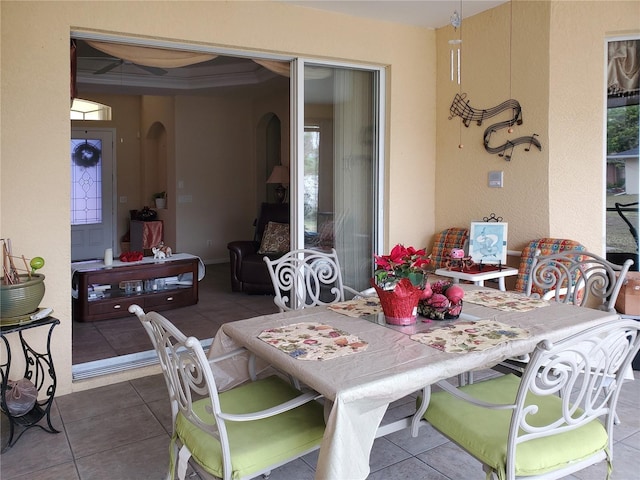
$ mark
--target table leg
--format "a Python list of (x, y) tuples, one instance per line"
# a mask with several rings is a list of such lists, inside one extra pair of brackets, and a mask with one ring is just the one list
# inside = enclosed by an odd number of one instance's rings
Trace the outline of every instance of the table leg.
[(506, 291), (505, 282), (505, 277), (501, 277), (498, 279), (499, 285), (500, 292), (501, 291)]
[(482, 287), (484, 287), (484, 280), (476, 280), (478, 281), (474, 281), (474, 285)]

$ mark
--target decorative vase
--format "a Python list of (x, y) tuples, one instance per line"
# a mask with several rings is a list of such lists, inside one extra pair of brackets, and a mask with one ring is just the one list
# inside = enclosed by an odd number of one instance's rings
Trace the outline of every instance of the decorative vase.
[(30, 279), (27, 274), (20, 274), (20, 283), (7, 285), (1, 284), (0, 313), (0, 317), (5, 318), (15, 317), (32, 314), (37, 310), (45, 292), (45, 287), (44, 282), (45, 276), (41, 274), (32, 274)]
[(398, 282), (393, 290), (385, 290), (376, 285), (375, 280), (371, 278), (371, 285), (377, 292), (385, 317), (386, 322), (392, 325), (399, 325), (404, 326), (416, 323), (418, 303), (422, 292), (420, 288), (416, 287), (407, 279), (403, 278)]
[(425, 318), (433, 320), (453, 320), (459, 318), (463, 304), (462, 300), (457, 304), (448, 306), (444, 308), (436, 308), (428, 304), (426, 300), (420, 300), (418, 306), (418, 313)]

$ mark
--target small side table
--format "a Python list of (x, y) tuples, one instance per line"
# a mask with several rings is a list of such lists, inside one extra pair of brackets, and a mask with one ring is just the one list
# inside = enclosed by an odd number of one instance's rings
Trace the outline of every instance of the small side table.
[(499, 270), (491, 270), (484, 272), (466, 272), (451, 270), (444, 268), (437, 269), (435, 272), (436, 275), (453, 278), (455, 283), (457, 283), (461, 280), (469, 281), (478, 286), (484, 286), (484, 280), (498, 279), (499, 285), (499, 289), (502, 291), (506, 291), (505, 282), (505, 277), (519, 274), (518, 273), (518, 269), (510, 267), (503, 267)]
[[(50, 433), (60, 433), (51, 425), (50, 412), (54, 397), (57, 382), (50, 347), (53, 328), (61, 322), (55, 317), (47, 317), (43, 319), (19, 325), (0, 327), (0, 334), (6, 350), (6, 363), (0, 364), (0, 375), (1, 379), (0, 390), (0, 407), (3, 413), (8, 417), (10, 428), (7, 444), (3, 446), (0, 452), (4, 452), (13, 446), (27, 429), (34, 427), (38, 427)], [(10, 371), (12, 357), (10, 345), (6, 336), (13, 333), (18, 333), (26, 364), (25, 371), (23, 377), (29, 380), (35, 385), (39, 393), (45, 386), (45, 380), (50, 379), (50, 384), (46, 382), (46, 398), (42, 400), (37, 400), (33, 408), (22, 416), (14, 416), (10, 413), (6, 403), (6, 394)], [(49, 329), (45, 353), (40, 353), (34, 350), (24, 338), (23, 334), (25, 330), (49, 325)], [(15, 429), (18, 425), (24, 428), (14, 439)], [(37, 423), (45, 417), (48, 428)]]

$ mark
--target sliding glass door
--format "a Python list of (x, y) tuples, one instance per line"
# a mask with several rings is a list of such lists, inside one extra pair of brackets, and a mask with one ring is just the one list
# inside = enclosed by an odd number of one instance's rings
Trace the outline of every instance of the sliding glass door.
[(639, 109), (640, 99), (640, 39), (636, 35), (607, 41), (607, 86), (606, 133), (607, 145), (605, 162), (606, 194), (606, 244), (607, 258), (614, 263), (621, 264), (630, 257), (635, 262), (631, 269), (638, 271), (638, 199), (640, 182), (638, 149), (640, 134)]
[(366, 289), (373, 272), (373, 253), (379, 251), (382, 225), (381, 191), (382, 179), (382, 118), (383, 106), (380, 94), (384, 80), (384, 71), (353, 66), (317, 64), (300, 61), (294, 63), (297, 107), (292, 124), (297, 130), (293, 149), (296, 165), (293, 169), (294, 185), (292, 193), (297, 200), (294, 207), (296, 247), (327, 249), (335, 248), (339, 256), (345, 284), (358, 289)]

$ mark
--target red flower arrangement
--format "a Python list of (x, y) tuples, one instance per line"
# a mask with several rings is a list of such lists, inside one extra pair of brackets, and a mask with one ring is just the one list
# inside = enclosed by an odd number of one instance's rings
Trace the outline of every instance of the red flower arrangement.
[(426, 277), (426, 268), (429, 264), (430, 260), (423, 249), (418, 250), (413, 247), (408, 247), (398, 244), (391, 251), (389, 255), (375, 256), (376, 269), (371, 284), (375, 289), (380, 299), (387, 323), (398, 325), (407, 325), (415, 323), (417, 314), (417, 305), (422, 293)]
[(430, 262), (430, 260), (426, 254), (425, 249), (416, 249), (413, 247), (406, 247), (401, 244), (397, 244), (391, 251), (389, 255), (375, 255), (375, 259), (376, 269), (374, 274), (376, 285), (385, 289), (392, 289), (403, 278), (408, 278), (415, 287), (423, 288), (426, 276), (426, 269)]

